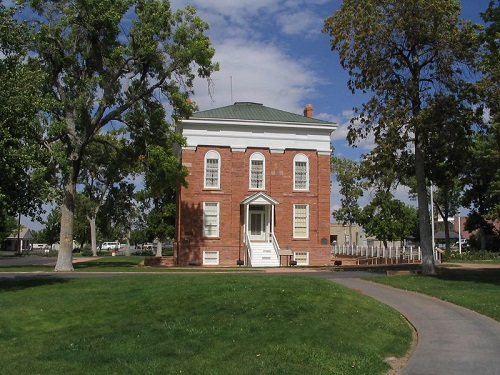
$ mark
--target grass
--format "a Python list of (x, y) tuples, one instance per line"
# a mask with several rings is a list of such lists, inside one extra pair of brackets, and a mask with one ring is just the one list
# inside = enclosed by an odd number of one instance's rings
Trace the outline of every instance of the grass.
[(363, 295), (328, 281), (314, 278), (260, 275), (190, 274), (139, 275), (102, 278), (59, 278), (47, 275), (36, 279), (4, 279), (0, 284), (0, 337), (2, 373), (11, 374), (218, 374), (384, 374), (389, 368), (384, 359), (389, 356), (403, 356), (409, 348), (412, 330), (396, 311)]
[(497, 301), (500, 301), (500, 270), (470, 270), (451, 269), (447, 270), (440, 270), (439, 276), (433, 276), (403, 275), (386, 277), (368, 278), (372, 281), (402, 289), (422, 293), (465, 307), (500, 321), (500, 306)]

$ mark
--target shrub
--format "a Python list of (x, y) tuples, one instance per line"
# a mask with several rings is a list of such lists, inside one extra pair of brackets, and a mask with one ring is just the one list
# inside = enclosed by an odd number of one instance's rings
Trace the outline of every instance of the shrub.
[(81, 251), (81, 255), (86, 257), (87, 256), (92, 256), (93, 254), (92, 255), (92, 250), (90, 246), (84, 246)]
[(500, 259), (500, 253), (484, 250), (468, 250), (470, 251), (465, 251), (460, 254), (458, 253), (453, 253), (446, 259), (451, 260), (460, 260), (464, 261), (466, 260), (470, 261), (475, 260), (491, 260)]
[(146, 250), (140, 250), (134, 253), (134, 255), (143, 256), (154, 256), (155, 254), (156, 253), (152, 251), (154, 250), (148, 249), (144, 249)]

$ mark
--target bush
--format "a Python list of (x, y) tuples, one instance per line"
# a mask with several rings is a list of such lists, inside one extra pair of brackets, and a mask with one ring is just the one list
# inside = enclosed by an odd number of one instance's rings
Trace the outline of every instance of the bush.
[(148, 249), (144, 249), (146, 250), (140, 250), (134, 253), (134, 255), (143, 256), (154, 256), (156, 253), (152, 251), (154, 250)]
[(470, 251), (465, 251), (460, 254), (458, 253), (453, 253), (446, 259), (451, 261), (454, 260), (468, 261), (479, 260), (493, 260), (500, 259), (500, 253), (484, 250), (468, 250)]
[(86, 257), (87, 256), (92, 256), (93, 254), (92, 255), (92, 250), (90, 246), (84, 246), (81, 251), (81, 255)]

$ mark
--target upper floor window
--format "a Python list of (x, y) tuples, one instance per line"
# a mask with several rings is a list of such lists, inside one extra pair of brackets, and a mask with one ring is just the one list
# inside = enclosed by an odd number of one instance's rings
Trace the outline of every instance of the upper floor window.
[(309, 190), (309, 165), (307, 156), (303, 154), (297, 154), (294, 159), (294, 190), (302, 190), (306, 191)]
[(251, 155), (250, 160), (250, 189), (265, 189), (265, 159), (264, 155), (258, 152), (256, 152)]
[(204, 169), (204, 188), (220, 188), (220, 156), (218, 152), (214, 151), (210, 151), (205, 154)]

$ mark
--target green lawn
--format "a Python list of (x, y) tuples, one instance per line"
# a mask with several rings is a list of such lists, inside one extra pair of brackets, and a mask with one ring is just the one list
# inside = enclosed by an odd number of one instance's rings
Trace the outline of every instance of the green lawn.
[(0, 281), (0, 352), (1, 374), (228, 374), (384, 374), (390, 367), (383, 361), (387, 356), (403, 356), (410, 347), (411, 329), (398, 313), (374, 300), (329, 281), (300, 276), (201, 274), (174, 274), (152, 275), (137, 274), (102, 278), (79, 278), (59, 279), (51, 276), (36, 280), (13, 279)]
[(392, 286), (398, 288), (417, 292), (433, 296), (468, 308), (493, 318), (500, 321), (500, 270), (495, 270), (463, 271), (458, 269), (456, 270), (441, 270), (439, 276), (409, 276), (405, 275), (385, 277), (368, 278), (372, 281)]

